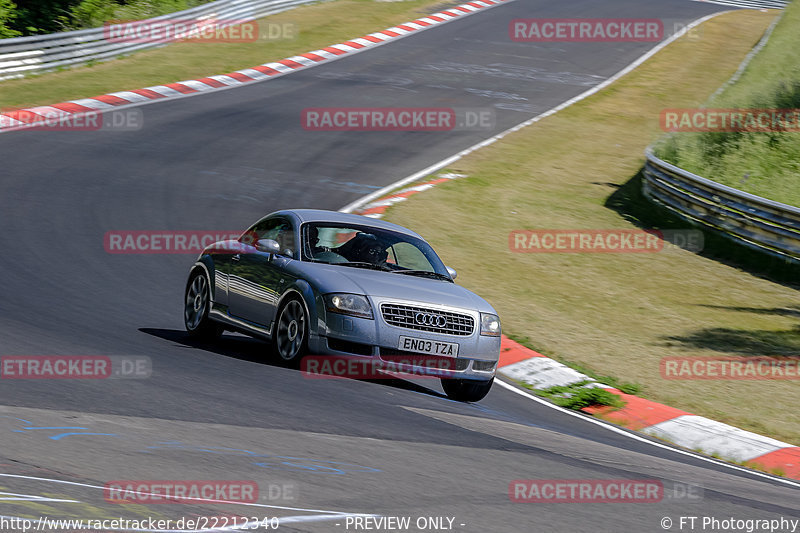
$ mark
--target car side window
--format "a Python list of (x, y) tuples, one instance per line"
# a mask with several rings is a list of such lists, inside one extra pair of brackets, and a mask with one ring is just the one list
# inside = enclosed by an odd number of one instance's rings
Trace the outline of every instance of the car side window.
[(287, 222), (287, 223), (280, 226), (276, 229), (273, 239), (279, 243), (282, 254), (293, 258), (295, 257), (294, 242), (294, 232), (291, 224)]
[(260, 221), (253, 226), (242, 236), (242, 241), (254, 245), (258, 240), (267, 239), (275, 240), (280, 245), (281, 253), (290, 257), (294, 257), (294, 233), (291, 221), (278, 217)]

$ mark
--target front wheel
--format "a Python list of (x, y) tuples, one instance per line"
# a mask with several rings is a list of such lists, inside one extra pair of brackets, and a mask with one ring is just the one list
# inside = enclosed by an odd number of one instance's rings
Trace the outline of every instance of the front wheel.
[(273, 350), (284, 362), (294, 364), (304, 355), (307, 349), (307, 336), (308, 328), (305, 309), (299, 300), (292, 298), (285, 303), (279, 311), (273, 340)]
[(208, 317), (210, 306), (210, 291), (208, 279), (202, 272), (195, 272), (191, 277), (189, 282), (186, 288), (184, 318), (186, 331), (193, 337), (207, 339), (214, 339), (221, 335), (223, 328)]
[(482, 400), (488, 393), (492, 386), (494, 378), (487, 381), (442, 378), (441, 381), (444, 391), (450, 399), (463, 402), (476, 402)]

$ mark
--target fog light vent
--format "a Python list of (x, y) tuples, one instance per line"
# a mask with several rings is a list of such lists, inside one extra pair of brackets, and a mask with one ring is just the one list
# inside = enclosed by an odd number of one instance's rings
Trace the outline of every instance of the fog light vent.
[(473, 370), (476, 371), (488, 372), (494, 370), (497, 363), (496, 361), (482, 361), (475, 360), (473, 363)]

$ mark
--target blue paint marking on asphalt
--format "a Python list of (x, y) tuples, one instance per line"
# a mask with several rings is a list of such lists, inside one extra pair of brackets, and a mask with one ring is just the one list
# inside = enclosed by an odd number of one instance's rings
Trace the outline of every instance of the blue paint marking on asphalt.
[[(180, 441), (164, 441), (140, 451), (140, 453), (153, 453), (149, 450), (165, 449), (233, 456), (239, 456), (268, 459), (272, 460), (251, 463), (258, 467), (282, 470), (302, 471), (326, 474), (342, 475), (356, 472), (372, 473), (383, 472), (379, 469), (347, 463), (287, 456), (280, 456), (233, 448), (209, 446), (194, 446), (185, 444)], [(50, 440), (59, 441), (65, 437), (82, 435), (91, 436), (104, 436), (121, 437), (121, 435), (86, 431), (71, 431), (49, 436)], [(10, 430), (13, 432), (24, 433), (35, 430), (89, 430), (89, 428), (72, 426), (28, 426), (21, 429)], [(34, 422), (15, 417), (0, 415), (0, 418), (9, 418), (29, 424)]]
[(25, 427), (24, 430), (49, 429), (47, 430), (58, 429), (81, 429), (85, 430), (90, 428), (80, 427)]
[(58, 435), (54, 436), (50, 436), (49, 438), (57, 441), (63, 438), (68, 436), (81, 435), (106, 436), (111, 436), (118, 437), (114, 434), (100, 433), (82, 432), (80, 433), (65, 433)]
[(9, 418), (23, 422), (27, 424), (32, 424), (32, 422), (27, 420), (11, 416), (4, 415), (0, 415), (0, 418)]
[[(82, 435), (103, 436), (112, 436), (116, 437), (119, 435), (105, 433), (83, 432), (66, 432), (47, 437), (50, 439), (57, 441), (68, 436)], [(82, 427), (61, 427), (57, 426), (53, 427), (25, 427), (21, 430), (12, 430), (12, 432), (24, 433), (30, 430), (87, 430), (90, 428)], [(26, 421), (28, 423), (32, 422)]]

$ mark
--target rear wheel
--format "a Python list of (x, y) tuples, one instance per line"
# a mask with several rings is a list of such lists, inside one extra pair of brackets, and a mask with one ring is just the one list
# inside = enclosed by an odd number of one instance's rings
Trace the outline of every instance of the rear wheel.
[(186, 288), (184, 318), (186, 331), (193, 337), (208, 339), (214, 339), (221, 335), (223, 328), (208, 317), (210, 306), (210, 291), (208, 279), (204, 273), (197, 271), (192, 275)]
[(285, 362), (294, 364), (307, 352), (307, 336), (308, 328), (305, 309), (298, 299), (292, 298), (281, 307), (278, 313), (275, 332), (273, 336), (273, 351)]
[(476, 402), (482, 400), (488, 393), (492, 386), (494, 378), (487, 381), (470, 380), (462, 379), (452, 379), (442, 378), (441, 381), (443, 389), (449, 398), (456, 401), (467, 402)]

